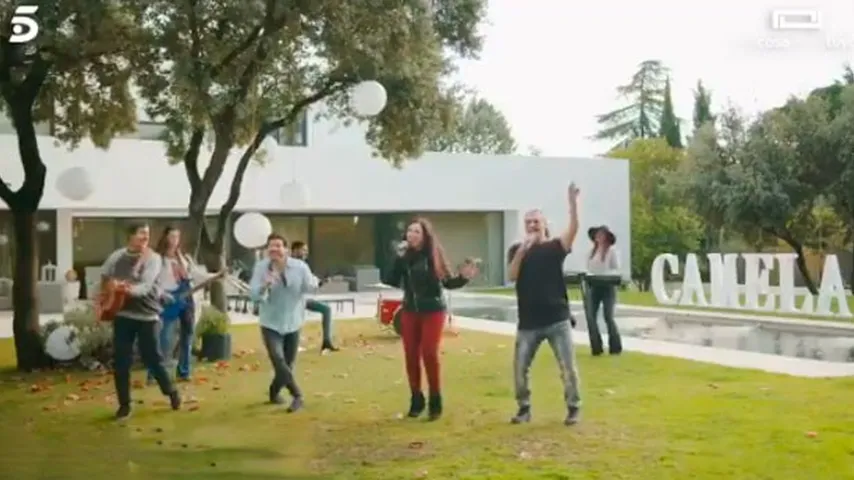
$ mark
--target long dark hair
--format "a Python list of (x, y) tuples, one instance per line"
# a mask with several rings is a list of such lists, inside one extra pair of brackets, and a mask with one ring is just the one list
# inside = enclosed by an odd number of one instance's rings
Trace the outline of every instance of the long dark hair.
[[(164, 256), (166, 255), (168, 248), (168, 237), (172, 232), (176, 231), (180, 232), (180, 228), (176, 226), (172, 225), (167, 225), (164, 229), (156, 244), (155, 250), (159, 255)], [(180, 242), (176, 249), (176, 253), (179, 259), (184, 260), (184, 254), (180, 244)]]
[[(423, 238), (422, 249), (426, 254), (432, 270), (440, 281), (449, 278), (451, 270), (448, 265), (445, 253), (432, 225), (426, 218), (420, 217), (416, 217), (407, 224), (407, 228), (415, 223), (419, 224), (422, 230)], [(410, 255), (414, 253), (410, 247), (405, 254)]]

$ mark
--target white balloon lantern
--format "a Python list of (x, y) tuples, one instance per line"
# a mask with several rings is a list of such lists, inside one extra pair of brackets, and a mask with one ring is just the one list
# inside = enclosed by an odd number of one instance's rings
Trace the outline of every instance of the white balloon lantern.
[(93, 182), (87, 170), (83, 167), (72, 167), (62, 172), (57, 178), (56, 187), (60, 194), (73, 201), (84, 201), (93, 193), (94, 189)]
[(351, 106), (357, 115), (365, 117), (369, 117), (374, 116), (380, 113), (386, 105), (387, 99), (387, 93), (383, 85), (376, 81), (372, 80), (361, 82), (354, 87), (351, 92)]
[(237, 242), (246, 248), (253, 249), (260, 248), (266, 244), (267, 238), (272, 232), (272, 226), (270, 221), (265, 215), (255, 212), (250, 212), (242, 215), (238, 218), (234, 225), (234, 235)]
[(283, 206), (290, 208), (303, 208), (308, 205), (310, 198), (310, 193), (306, 185), (295, 181), (290, 181), (282, 185), (280, 192), (280, 200)]

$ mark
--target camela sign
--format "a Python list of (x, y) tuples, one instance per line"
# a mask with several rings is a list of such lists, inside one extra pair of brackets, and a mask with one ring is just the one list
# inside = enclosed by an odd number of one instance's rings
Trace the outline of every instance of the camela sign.
[[(652, 265), (651, 288), (659, 304), (783, 313), (853, 318), (848, 304), (837, 257), (833, 255), (826, 256), (817, 298), (805, 289), (795, 287), (794, 276), (797, 255), (793, 253), (707, 254), (710, 282), (707, 295), (701, 278), (697, 255), (692, 253), (685, 257), (682, 285), (678, 290), (668, 293), (665, 283), (665, 269), (676, 275), (680, 274), (680, 262), (676, 255), (665, 253), (656, 257)], [(738, 284), (737, 260), (743, 258), (744, 268), (744, 284)], [(770, 274), (776, 268), (778, 272), (778, 285), (770, 286)]]

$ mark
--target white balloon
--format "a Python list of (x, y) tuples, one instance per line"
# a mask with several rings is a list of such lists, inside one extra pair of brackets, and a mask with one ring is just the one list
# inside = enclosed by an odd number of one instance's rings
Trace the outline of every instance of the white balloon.
[(386, 105), (387, 99), (387, 93), (383, 85), (376, 81), (371, 80), (361, 82), (354, 87), (351, 92), (351, 106), (357, 115), (367, 117), (374, 116), (380, 113)]
[(73, 201), (84, 201), (94, 192), (94, 184), (87, 170), (83, 167), (72, 167), (62, 172), (57, 178), (56, 187), (60, 194)]
[(246, 248), (252, 249), (261, 247), (265, 245), (268, 237), (272, 232), (272, 226), (270, 221), (265, 215), (255, 212), (249, 212), (242, 215), (237, 219), (234, 225), (234, 235), (237, 242)]
[(77, 329), (71, 326), (63, 325), (55, 329), (47, 338), (45, 345), (45, 351), (49, 356), (58, 361), (69, 361), (78, 357), (81, 353)]
[(310, 198), (310, 193), (306, 185), (295, 181), (291, 181), (282, 185), (280, 192), (280, 200), (283, 206), (291, 208), (303, 208), (308, 205)]

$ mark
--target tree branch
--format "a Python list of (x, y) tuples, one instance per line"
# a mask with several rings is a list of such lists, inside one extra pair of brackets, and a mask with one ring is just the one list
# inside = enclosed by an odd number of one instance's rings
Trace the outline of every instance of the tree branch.
[(219, 211), (217, 227), (218, 231), (223, 231), (230, 215), (236, 206), (241, 193), (243, 180), (250, 162), (266, 137), (273, 132), (296, 121), (300, 113), (311, 105), (347, 88), (357, 80), (353, 78), (342, 77), (340, 78), (330, 79), (316, 92), (301, 99), (295, 103), (284, 117), (263, 124), (251, 142), (244, 151), (238, 163), (230, 188), (229, 195)]
[(204, 137), (205, 129), (202, 127), (198, 127), (193, 132), (190, 139), (187, 152), (185, 154), (183, 163), (191, 187), (191, 191), (196, 191), (201, 185), (201, 178), (198, 167), (198, 159), (201, 147)]
[(15, 199), (15, 192), (13, 192), (5, 181), (0, 176), (0, 197), (7, 205), (11, 205)]
[(218, 77), (226, 67), (227, 67), (239, 57), (250, 49), (258, 39), (260, 37), (264, 27), (260, 25), (253, 29), (247, 37), (237, 46), (223, 57), (221, 61), (211, 69), (211, 77), (214, 78)]

